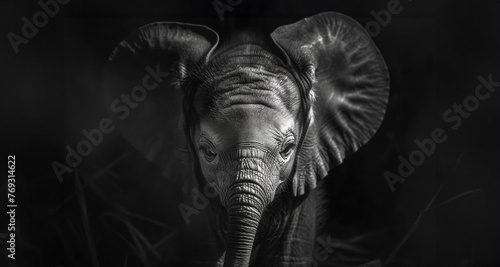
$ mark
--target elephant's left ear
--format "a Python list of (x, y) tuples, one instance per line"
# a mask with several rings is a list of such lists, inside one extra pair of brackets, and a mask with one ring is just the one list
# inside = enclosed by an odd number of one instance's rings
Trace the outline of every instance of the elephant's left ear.
[(217, 46), (219, 38), (216, 32), (207, 27), (200, 25), (172, 22), (156, 22), (142, 27), (134, 31), (116, 47), (110, 57), (102, 77), (104, 95), (108, 109), (108, 114), (121, 134), (131, 145), (144, 154), (146, 158), (162, 169), (165, 176), (185, 185), (191, 174), (191, 159), (189, 154), (188, 141), (185, 137), (184, 130), (183, 110), (185, 107), (183, 86), (186, 82), (186, 78), (194, 67), (207, 62), (212, 52)]
[(374, 134), (383, 120), (389, 95), (389, 75), (384, 59), (364, 28), (351, 18), (338, 13), (328, 12), (309, 17), (295, 23), (277, 28), (271, 35), (276, 44), (283, 50), (291, 66), (298, 71), (298, 75), (309, 81), (310, 86), (302, 86), (303, 94), (308, 99), (302, 103), (309, 103), (308, 110), (310, 122), (297, 159), (297, 170), (293, 180), (294, 195), (301, 195), (315, 187), (318, 180), (324, 178), (332, 168), (342, 163), (345, 157), (354, 152), (367, 142)]

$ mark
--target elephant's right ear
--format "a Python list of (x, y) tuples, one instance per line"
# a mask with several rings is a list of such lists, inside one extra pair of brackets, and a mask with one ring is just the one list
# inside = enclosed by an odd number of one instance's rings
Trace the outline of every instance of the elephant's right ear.
[(326, 176), (330, 170), (342, 163), (344, 159), (365, 144), (375, 133), (381, 124), (385, 113), (389, 94), (389, 73), (382, 55), (364, 28), (351, 18), (335, 12), (327, 12), (303, 19), (295, 23), (279, 27), (270, 35), (275, 42), (288, 58), (289, 64), (300, 73), (307, 86), (303, 86), (304, 103), (311, 103), (310, 107), (304, 105), (310, 121), (307, 132), (303, 137), (303, 144), (297, 160), (297, 170), (293, 179), (293, 191), (295, 195), (301, 195), (316, 187), (318, 181)]
[(121, 134), (137, 149), (145, 154), (146, 158), (162, 168), (164, 175), (177, 180), (185, 176), (177, 171), (182, 170), (190, 170), (189, 166), (180, 166), (185, 164), (182, 155), (188, 155), (188, 145), (184, 134), (182, 113), (183, 107), (183, 94), (180, 87), (192, 66), (205, 63), (218, 43), (218, 35), (212, 30), (204, 26), (178, 23), (158, 22), (141, 27), (120, 43), (115, 49), (109, 59), (103, 79), (106, 103), (110, 116)]

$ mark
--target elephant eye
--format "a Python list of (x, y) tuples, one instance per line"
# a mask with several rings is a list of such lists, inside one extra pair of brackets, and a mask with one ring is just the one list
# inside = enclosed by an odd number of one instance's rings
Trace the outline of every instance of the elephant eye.
[(217, 155), (217, 154), (209, 145), (203, 144), (202, 144), (199, 149), (203, 154), (205, 158), (208, 162), (212, 162), (215, 158)]
[(293, 152), (295, 148), (295, 142), (293, 138), (293, 137), (291, 138), (287, 138), (283, 144), (280, 154), (283, 159), (288, 160), (290, 156)]

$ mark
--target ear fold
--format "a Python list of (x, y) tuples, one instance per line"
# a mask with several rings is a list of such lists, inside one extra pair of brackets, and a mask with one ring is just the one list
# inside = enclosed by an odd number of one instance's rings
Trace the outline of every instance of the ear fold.
[(328, 12), (309, 17), (295, 23), (277, 28), (271, 35), (276, 44), (281, 48), (288, 57), (292, 66), (303, 76), (312, 81), (312, 88), (303, 88), (310, 91), (305, 94), (312, 102), (309, 112), (312, 119), (302, 144), (302, 148), (297, 160), (297, 169), (293, 182), (294, 195), (301, 195), (315, 187), (317, 180), (325, 177), (332, 168), (342, 163), (345, 157), (357, 150), (372, 137), (380, 125), (384, 116), (389, 93), (389, 77), (387, 67), (379, 51), (362, 26), (352, 19), (339, 13)]
[(179, 87), (190, 66), (199, 62), (205, 62), (218, 43), (218, 35), (212, 30), (203, 26), (188, 24), (160, 22), (142, 27), (134, 32), (116, 47), (110, 58), (103, 78), (106, 101), (110, 116), (120, 132), (135, 148), (144, 153), (146, 157), (163, 169), (166, 176), (180, 180), (184, 175), (178, 171), (190, 170), (189, 166), (182, 167), (182, 154), (189, 156), (187, 142), (184, 134), (182, 116), (183, 104), (183, 94)]

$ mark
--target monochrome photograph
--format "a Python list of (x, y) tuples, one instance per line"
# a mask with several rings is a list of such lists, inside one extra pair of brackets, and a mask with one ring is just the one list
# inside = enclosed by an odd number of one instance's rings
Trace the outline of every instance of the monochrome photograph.
[(251, 266), (444, 267), (500, 267), (500, 1), (364, 0), (271, 0), (125, 0), (47, 0), (29, 1), (1, 0), (0, 5), (0, 150), (5, 163), (1, 165), (0, 267), (82, 267)]

